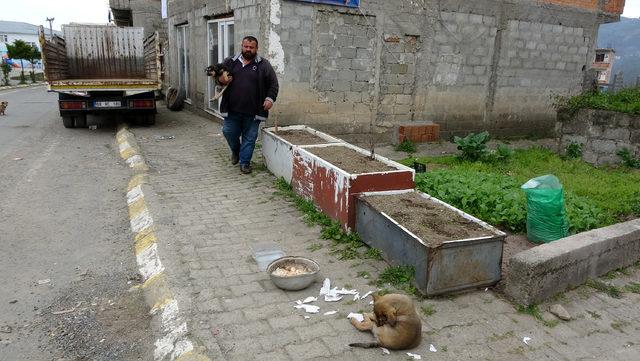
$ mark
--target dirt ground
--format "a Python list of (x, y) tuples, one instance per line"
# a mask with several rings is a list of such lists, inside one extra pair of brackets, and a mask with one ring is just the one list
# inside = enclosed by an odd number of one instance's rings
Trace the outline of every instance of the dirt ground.
[(313, 148), (309, 148), (306, 150), (312, 153), (327, 161), (349, 173), (354, 174), (358, 174), (389, 171), (397, 170), (377, 160), (371, 160), (369, 157), (349, 148), (341, 146), (330, 146), (332, 147)]
[(303, 130), (281, 130), (274, 133), (294, 145), (301, 145), (322, 144), (326, 144), (329, 142), (324, 139), (316, 135)]
[(448, 208), (427, 200), (416, 193), (412, 192), (397, 195), (375, 196), (365, 198), (374, 208), (387, 214), (432, 247), (436, 247), (447, 241), (465, 239), (491, 235), (486, 229), (464, 218)]

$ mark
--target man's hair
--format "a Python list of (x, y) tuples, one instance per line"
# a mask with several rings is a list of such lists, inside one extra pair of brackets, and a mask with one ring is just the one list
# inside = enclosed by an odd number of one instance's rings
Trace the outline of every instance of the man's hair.
[(258, 47), (258, 42), (257, 38), (256, 38), (253, 36), (245, 36), (242, 41), (245, 42), (243, 41), (247, 40), (251, 42), (255, 42), (256, 43), (256, 47)]

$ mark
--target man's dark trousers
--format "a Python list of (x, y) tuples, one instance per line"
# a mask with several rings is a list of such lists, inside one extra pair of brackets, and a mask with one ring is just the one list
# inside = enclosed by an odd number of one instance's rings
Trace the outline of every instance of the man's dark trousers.
[(255, 119), (254, 115), (233, 112), (229, 112), (227, 117), (225, 117), (223, 125), (223, 133), (232, 152), (239, 155), (240, 165), (250, 165), (251, 159), (254, 151), (256, 139), (258, 135), (260, 120)]

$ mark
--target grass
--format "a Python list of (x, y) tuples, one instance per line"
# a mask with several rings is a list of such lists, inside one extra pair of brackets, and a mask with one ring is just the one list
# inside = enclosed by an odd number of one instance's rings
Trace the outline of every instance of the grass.
[(428, 305), (423, 305), (421, 308), (422, 313), (426, 316), (430, 316), (436, 313), (436, 311), (433, 305), (431, 304), (426, 304)]
[(594, 109), (609, 110), (632, 114), (640, 114), (640, 88), (628, 88), (615, 92), (589, 92), (573, 97), (557, 97), (555, 100), (555, 105), (559, 112), (571, 115), (576, 113), (579, 109), (588, 108)]
[(630, 283), (624, 286), (624, 290), (633, 293), (640, 294), (640, 283), (630, 282)]
[(523, 314), (527, 314), (533, 317), (537, 320), (541, 322), (548, 327), (554, 327), (559, 324), (559, 320), (545, 320), (543, 317), (538, 305), (534, 304), (528, 306), (518, 305), (516, 307), (517, 312)]
[(380, 274), (377, 281), (377, 286), (382, 286), (388, 284), (399, 290), (401, 290), (411, 295), (416, 295), (418, 292), (412, 283), (415, 276), (415, 268), (412, 266), (401, 265), (399, 266), (389, 266), (382, 272)]
[(613, 298), (621, 298), (624, 291), (617, 287), (613, 285), (608, 284), (599, 280), (589, 279), (586, 283), (587, 286), (597, 290), (606, 294)]
[[(601, 227), (615, 223), (630, 216), (640, 216), (640, 172), (629, 168), (596, 168), (582, 161), (574, 159), (563, 159), (549, 150), (538, 148), (533, 148), (526, 150), (516, 150), (508, 162), (476, 162), (462, 161), (455, 156), (429, 157), (417, 158), (419, 162), (432, 164), (436, 169), (426, 173), (416, 175), (416, 184), (419, 189), (456, 206), (484, 220), (513, 232), (524, 232), (526, 223), (526, 199), (519, 187), (529, 179), (546, 174), (554, 174), (559, 178), (565, 190), (565, 200), (570, 229), (573, 233)], [(401, 162), (406, 165), (412, 164), (416, 158), (408, 158)]]
[(399, 144), (395, 147), (396, 152), (397, 151), (402, 151), (408, 153), (415, 153), (417, 150), (416, 144), (410, 140), (406, 139)]
[(632, 324), (631, 323), (627, 321), (623, 320), (618, 320), (611, 323), (611, 327), (616, 330), (622, 333), (626, 333), (625, 332), (623, 328), (628, 326)]
[(313, 243), (307, 247), (307, 250), (314, 252), (323, 248), (323, 246), (321, 244), (317, 243)]

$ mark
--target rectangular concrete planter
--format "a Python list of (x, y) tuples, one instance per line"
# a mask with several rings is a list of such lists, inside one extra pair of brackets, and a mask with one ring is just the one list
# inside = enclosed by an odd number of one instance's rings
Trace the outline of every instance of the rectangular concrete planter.
[[(274, 127), (269, 128), (263, 128), (262, 133), (262, 152), (266, 166), (276, 177), (282, 177), (290, 184), (293, 164), (293, 157), (294, 149), (301, 146), (293, 144), (274, 133)], [(343, 143), (344, 141), (304, 125), (295, 125), (293, 126), (279, 127), (278, 130), (304, 130), (325, 140), (325, 143)]]
[(408, 230), (401, 224), (386, 214), (374, 208), (366, 199), (370, 197), (385, 195), (395, 195), (413, 191), (402, 191), (363, 193), (356, 199), (356, 229), (362, 240), (370, 246), (379, 249), (387, 262), (396, 265), (410, 265), (415, 267), (415, 284), (420, 291), (428, 296), (437, 295), (464, 289), (494, 285), (501, 279), (501, 266), (503, 246), (506, 234), (486, 223), (448, 204), (421, 192), (416, 192), (429, 201), (439, 204), (448, 208), (489, 231), (493, 235), (474, 238), (446, 241), (438, 247), (431, 246)]
[(415, 173), (413, 169), (376, 154), (376, 160), (385, 164), (394, 169), (389, 171), (354, 174), (350, 174), (307, 150), (318, 147), (332, 147), (336, 146), (349, 148), (366, 156), (370, 155), (369, 151), (347, 143), (307, 146), (294, 148), (293, 165), (293, 171), (291, 184), (295, 192), (302, 197), (313, 200), (316, 205), (326, 214), (333, 219), (339, 221), (346, 230), (354, 229), (355, 223), (355, 196), (364, 192), (413, 189)]
[(583, 284), (589, 279), (598, 277), (613, 270), (631, 265), (640, 259), (640, 218), (630, 221), (580, 233), (518, 253), (509, 259), (507, 269), (505, 293), (516, 303), (526, 305), (543, 302), (559, 293)]

